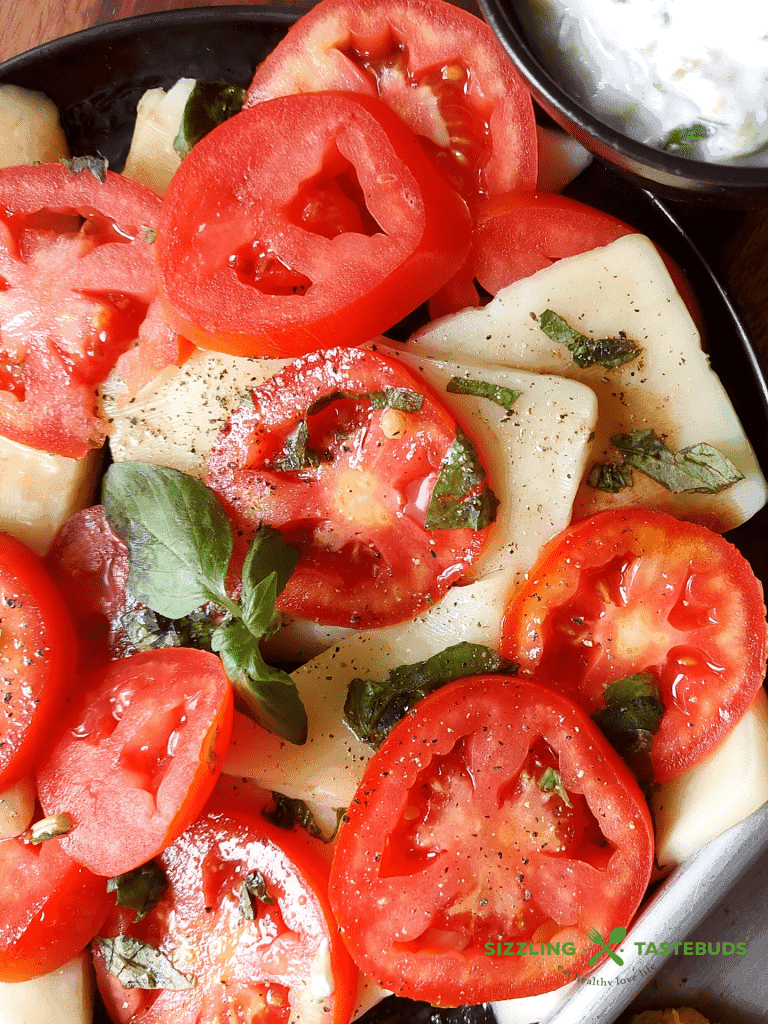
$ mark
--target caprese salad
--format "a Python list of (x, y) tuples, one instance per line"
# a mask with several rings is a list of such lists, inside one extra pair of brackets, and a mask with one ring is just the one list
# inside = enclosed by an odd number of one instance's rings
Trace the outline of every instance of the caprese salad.
[[(124, 175), (92, 156), (50, 161), (60, 136), (41, 130), (44, 156), (22, 146), (0, 168), (0, 451), (4, 475), (0, 569), (0, 836), (0, 1012), (23, 992), (37, 1000), (57, 978), (70, 994), (94, 967), (102, 1002), (115, 1024), (239, 1021), (343, 1024), (386, 991), (445, 1007), (517, 999), (552, 991), (600, 961), (607, 938), (629, 927), (650, 881), (768, 799), (768, 713), (762, 685), (768, 644), (762, 586), (724, 532), (750, 519), (768, 495), (757, 459), (701, 345), (682, 273), (646, 238), (611, 216), (536, 187), (542, 179), (531, 100), (489, 28), (443, 0), (324, 0), (289, 30), (244, 92), (228, 83), (185, 81), (143, 97)], [(730, 818), (702, 823), (697, 801), (715, 778), (729, 790)], [(433, 318), (402, 343), (386, 333), (426, 302)], [(719, 768), (737, 753), (745, 767), (736, 787)], [(0, 111), (27, 96), (0, 86)], [(30, 146), (35, 113), (18, 115)]]

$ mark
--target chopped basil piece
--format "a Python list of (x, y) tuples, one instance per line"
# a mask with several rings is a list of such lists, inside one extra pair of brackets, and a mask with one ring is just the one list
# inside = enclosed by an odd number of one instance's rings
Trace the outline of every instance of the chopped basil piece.
[(630, 468), (622, 464), (596, 463), (592, 467), (587, 480), (588, 486), (609, 493), (616, 493), (621, 490), (632, 486), (632, 473)]
[(485, 471), (480, 462), (476, 447), (457, 425), (456, 439), (449, 448), (441, 464), (438, 477), (432, 492), (425, 519), (425, 528), (429, 530), (469, 528), (480, 531), (495, 521), (499, 500), (490, 488), (478, 490), (485, 478)]
[(710, 129), (699, 122), (688, 126), (682, 126), (672, 130), (668, 135), (663, 145), (663, 149), (685, 156), (693, 156), (699, 144), (706, 140), (711, 133)]
[(76, 156), (71, 158), (61, 157), (60, 162), (73, 174), (77, 175), (86, 172), (90, 172), (98, 179), (101, 184), (105, 184), (107, 179), (108, 162), (105, 157), (97, 156)]
[(382, 409), (389, 408), (400, 411), (419, 411), (423, 405), (423, 395), (405, 388), (388, 388), (383, 390), (370, 392), (368, 396), (374, 409)]
[(540, 788), (546, 792), (550, 792), (554, 791), (557, 795), (567, 807), (572, 808), (573, 804), (571, 803), (567, 792), (562, 782), (561, 774), (556, 769), (549, 767), (544, 772), (538, 782)]
[(273, 897), (267, 891), (267, 885), (264, 876), (258, 871), (249, 872), (239, 889), (238, 908), (243, 918), (247, 920), (256, 920), (256, 911), (253, 901), (254, 897), (260, 902), (271, 905), (275, 902)]
[(742, 479), (743, 475), (722, 453), (708, 443), (699, 443), (673, 453), (652, 429), (612, 436), (611, 443), (623, 454), (625, 464), (650, 477), (675, 493), (687, 492), (718, 493)]
[(187, 156), (195, 144), (213, 129), (241, 110), (245, 96), (245, 90), (240, 86), (220, 81), (204, 81), (198, 80), (193, 87), (185, 106), (178, 133), (173, 143), (174, 150), (181, 159)]
[(233, 547), (230, 523), (215, 495), (198, 480), (179, 471), (137, 462), (114, 463), (106, 474), (102, 495), (108, 523), (128, 546), (130, 565), (127, 587), (137, 600), (158, 614), (172, 620), (183, 619), (210, 602), (221, 608), (227, 617), (206, 638), (212, 650), (219, 653), (241, 707), (259, 723), (295, 743), (305, 742), (307, 729), (306, 714), (290, 675), (265, 664), (258, 644), (280, 624), (275, 602), (298, 562), (299, 552), (285, 543), (277, 530), (263, 525), (257, 530), (244, 562), (240, 602), (233, 601), (226, 591), (225, 580)]
[(425, 661), (396, 668), (382, 681), (354, 678), (349, 685), (344, 710), (345, 719), (360, 740), (378, 748), (397, 722), (425, 696), (454, 680), (481, 673), (499, 673), (515, 674), (519, 666), (501, 657), (494, 649), (476, 644), (464, 642), (452, 646)]
[(476, 379), (469, 379), (455, 376), (450, 379), (446, 389), (450, 393), (470, 395), (485, 398), (497, 404), (509, 412), (522, 392)]
[(331, 842), (335, 837), (342, 816), (345, 812), (345, 808), (336, 809), (336, 827), (331, 835), (327, 835), (316, 819), (305, 801), (287, 796), (278, 792), (272, 792), (272, 806), (263, 808), (261, 813), (272, 824), (279, 828), (289, 830), (298, 825), (302, 827), (313, 837), (325, 843)]
[(653, 775), (650, 759), (653, 737), (659, 730), (665, 709), (655, 677), (647, 673), (637, 673), (608, 684), (603, 693), (605, 708), (593, 714), (592, 718), (609, 741), (634, 772), (641, 784), (646, 785), (653, 781)]
[(548, 309), (539, 316), (539, 326), (552, 341), (564, 345), (570, 352), (574, 363), (581, 368), (586, 368), (596, 363), (610, 369), (636, 359), (642, 350), (634, 341), (622, 334), (617, 338), (593, 339), (581, 334), (569, 326), (563, 318), (553, 311)]
[(167, 889), (167, 878), (160, 865), (153, 861), (121, 875), (107, 879), (107, 892), (116, 892), (116, 905), (135, 910), (134, 923), (143, 919), (157, 904)]
[(111, 974), (127, 989), (136, 988), (150, 990), (163, 989), (177, 991), (193, 988), (196, 984), (194, 976), (186, 975), (177, 970), (172, 963), (161, 951), (150, 945), (128, 935), (119, 935), (113, 938), (96, 937), (95, 942), (103, 958), (106, 970)]
[(274, 467), (279, 470), (286, 471), (299, 470), (307, 468), (316, 468), (323, 461), (329, 462), (333, 460), (333, 456), (328, 453), (317, 452), (308, 448), (309, 426), (308, 420), (304, 419), (300, 421), (296, 428), (287, 438), (281, 457), (274, 462)]

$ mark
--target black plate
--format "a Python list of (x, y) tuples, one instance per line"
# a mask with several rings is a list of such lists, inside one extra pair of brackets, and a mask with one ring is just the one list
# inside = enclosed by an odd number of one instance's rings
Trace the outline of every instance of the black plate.
[[(136, 103), (145, 89), (171, 86), (179, 77), (220, 78), (247, 85), (256, 66), (274, 46), (302, 10), (287, 11), (283, 5), (208, 8), (152, 14), (99, 26), (43, 45), (0, 64), (0, 81), (43, 91), (57, 103), (73, 155), (98, 153), (107, 157), (113, 169), (121, 170), (130, 144)], [(724, 245), (739, 225), (739, 214), (696, 210), (681, 204), (668, 205), (602, 165), (594, 164), (569, 190), (571, 194), (632, 224), (664, 248), (688, 274), (702, 306), (712, 362), (730, 393), (765, 471), (768, 475), (768, 379), (738, 315), (707, 260), (716, 266)], [(768, 530), (768, 512), (764, 512), (734, 533), (737, 541), (768, 584), (768, 557), (764, 540)], [(413, 1006), (398, 1019), (439, 1023), (440, 1013)], [(480, 1024), (486, 1020), (482, 1008), (472, 1014), (450, 1013), (451, 1024)], [(377, 1024), (392, 1024), (399, 1017), (393, 1003), (374, 1014)]]

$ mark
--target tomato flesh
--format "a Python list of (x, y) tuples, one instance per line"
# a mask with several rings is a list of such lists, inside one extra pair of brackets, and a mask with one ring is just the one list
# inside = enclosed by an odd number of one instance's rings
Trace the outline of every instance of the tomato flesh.
[[(456, 423), (424, 385), (399, 364), (370, 350), (327, 350), (295, 362), (253, 392), (253, 402), (236, 410), (211, 451), (207, 482), (216, 491), (241, 532), (252, 533), (261, 521), (276, 527), (303, 555), (277, 606), (286, 613), (327, 623), (367, 628), (405, 620), (438, 600), (478, 556), (489, 529), (425, 529), (425, 513), (442, 461), (456, 438)], [(338, 397), (310, 417), (306, 450), (315, 453), (315, 465), (289, 470), (280, 467), (291, 437), (313, 403), (344, 391), (361, 397)], [(404, 389), (424, 399), (420, 410), (374, 409), (366, 395), (388, 389)]]
[[(630, 922), (644, 893), (653, 864), (653, 833), (647, 807), (635, 780), (583, 711), (549, 689), (509, 677), (487, 676), (453, 682), (423, 700), (394, 729), (370, 762), (337, 839), (331, 875), (331, 901), (357, 966), (383, 986), (400, 994), (448, 1006), (537, 994), (566, 984), (568, 972), (582, 972), (595, 949), (584, 934), (592, 926), (603, 935)], [(489, 948), (512, 941), (557, 946), (551, 955), (512, 957), (489, 955)], [(548, 772), (557, 772), (563, 789), (545, 789)]]
[[(129, 934), (161, 950), (178, 970), (195, 978), (195, 987), (180, 991), (126, 989), (106, 970), (103, 955), (94, 951), (99, 988), (115, 1024), (199, 1024), (225, 1024), (237, 1020), (281, 1024), (293, 1018), (308, 1024), (348, 1024), (356, 992), (356, 971), (339, 939), (327, 900), (327, 871), (309, 846), (293, 835), (276, 829), (257, 815), (231, 809), (223, 811), (214, 803), (163, 855), (160, 861), (167, 875), (168, 888), (157, 907), (141, 922), (132, 924), (130, 915), (117, 909), (103, 929), (101, 935)], [(250, 897), (253, 919), (243, 913), (243, 886), (258, 875), (265, 884), (266, 900)]]
[(608, 684), (635, 673), (650, 673), (659, 685), (665, 712), (650, 757), (657, 781), (682, 773), (707, 755), (743, 715), (762, 681), (766, 657), (766, 625), (762, 589), (745, 559), (721, 536), (701, 526), (636, 508), (603, 512), (574, 524), (551, 542), (506, 611), (502, 650), (521, 663), (522, 671), (548, 680), (592, 714), (604, 707), (603, 692)]

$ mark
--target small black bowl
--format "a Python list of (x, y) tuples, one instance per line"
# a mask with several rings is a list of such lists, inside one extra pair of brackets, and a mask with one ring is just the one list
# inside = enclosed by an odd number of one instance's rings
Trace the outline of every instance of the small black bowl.
[(604, 123), (580, 103), (558, 79), (557, 69), (546, 66), (526, 36), (522, 23), (514, 8), (514, 0), (479, 0), (486, 19), (494, 30), (523, 77), (535, 99), (552, 119), (598, 157), (645, 188), (668, 199), (688, 201), (695, 200), (735, 209), (768, 206), (768, 166), (705, 162), (655, 148), (632, 139)]

